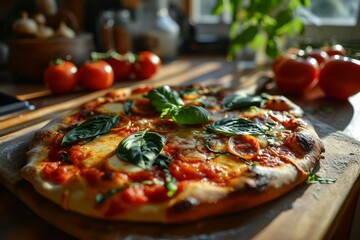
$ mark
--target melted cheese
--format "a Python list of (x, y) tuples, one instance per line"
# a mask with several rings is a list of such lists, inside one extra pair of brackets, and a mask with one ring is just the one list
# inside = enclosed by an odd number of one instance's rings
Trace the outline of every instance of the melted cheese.
[(122, 138), (117, 135), (109, 133), (97, 138), (90, 142), (85, 145), (84, 146), (84, 153), (88, 153), (89, 157), (83, 160), (83, 165), (86, 167), (95, 167), (100, 165), (103, 161), (105, 159), (112, 155), (114, 152), (119, 143), (121, 142)]
[(136, 172), (143, 171), (143, 169), (131, 163), (126, 162), (122, 160), (115, 154), (105, 160), (105, 166), (111, 170), (116, 171), (120, 171), (130, 173)]
[(96, 111), (102, 114), (119, 114), (124, 112), (124, 107), (122, 103), (112, 102), (108, 103), (103, 104), (96, 108)]
[(229, 156), (223, 155), (221, 155), (209, 161), (209, 163), (215, 171), (220, 171), (225, 178), (231, 175), (234, 176), (239, 175), (243, 170), (248, 168), (248, 165), (247, 165), (243, 162), (239, 160), (233, 160), (228, 157)]
[(122, 138), (115, 134), (109, 133), (98, 138), (88, 143), (82, 147), (82, 151), (90, 156), (83, 160), (82, 164), (86, 167), (96, 167), (102, 165), (103, 162), (109, 170), (115, 171), (119, 171), (127, 173), (131, 173), (141, 171), (143, 171), (143, 169), (133, 164), (124, 161), (118, 158), (115, 151), (119, 143), (121, 142)]

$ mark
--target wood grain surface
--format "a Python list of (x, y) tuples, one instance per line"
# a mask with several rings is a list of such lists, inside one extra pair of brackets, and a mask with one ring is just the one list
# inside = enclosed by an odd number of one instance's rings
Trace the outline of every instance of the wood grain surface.
[(64, 210), (36, 193), (30, 184), (26, 182), (18, 175), (18, 171), (25, 163), (25, 157), (28, 145), (35, 131), (46, 122), (24, 129), (9, 136), (0, 138), (0, 179), (2, 183), (40, 217), (70, 235), (83, 239), (112, 239), (118, 237), (132, 239), (176, 239), (180, 238), (185, 239), (279, 239), (279, 235), (283, 239), (321, 239), (332, 234), (331, 230), (338, 224), (336, 220), (346, 208), (349, 200), (354, 198), (353, 194), (359, 190), (360, 160), (360, 143), (354, 139), (346, 136), (329, 126), (316, 120), (311, 120), (325, 145), (326, 150), (319, 166), (319, 173), (322, 177), (337, 178), (336, 182), (332, 184), (323, 184), (301, 185), (278, 199), (253, 209), (210, 218), (198, 221), (182, 224), (170, 225), (142, 223), (112, 222), (94, 219)]

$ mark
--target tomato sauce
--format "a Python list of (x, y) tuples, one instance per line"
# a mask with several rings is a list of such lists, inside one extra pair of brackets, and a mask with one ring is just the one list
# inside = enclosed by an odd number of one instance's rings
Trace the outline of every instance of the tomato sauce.
[(66, 165), (62, 165), (61, 163), (57, 162), (43, 162), (43, 168), (41, 172), (42, 176), (47, 180), (56, 184), (63, 184), (67, 182), (70, 178), (76, 174), (78, 170), (72, 166)]
[(91, 156), (91, 151), (85, 152), (84, 150), (83, 152), (83, 147), (78, 145), (74, 145), (66, 152), (68, 153), (68, 157), (69, 161), (70, 161), (76, 166), (80, 166), (82, 165), (82, 161), (87, 158)]
[(103, 174), (104, 173), (99, 170), (95, 168), (85, 168), (80, 171), (80, 175), (86, 180), (88, 184), (92, 185), (96, 185), (102, 178)]
[(252, 159), (253, 162), (258, 162), (260, 165), (270, 167), (274, 167), (279, 166), (284, 164), (284, 162), (278, 157), (273, 154), (273, 152), (268, 149), (265, 148), (260, 150), (259, 154)]
[(219, 184), (223, 183), (229, 179), (225, 179), (220, 170), (215, 168), (212, 166), (206, 163), (206, 161), (202, 162), (190, 163), (179, 160), (173, 160), (169, 165), (169, 169), (173, 177), (174, 177), (179, 181), (191, 180), (202, 181), (209, 182), (207, 181), (213, 182)]

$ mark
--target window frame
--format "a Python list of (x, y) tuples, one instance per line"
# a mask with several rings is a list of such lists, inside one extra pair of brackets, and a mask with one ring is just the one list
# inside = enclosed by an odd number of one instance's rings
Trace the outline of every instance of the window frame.
[(344, 24), (339, 24), (339, 22), (331, 21), (325, 24), (318, 25), (305, 23), (305, 29), (304, 34), (302, 38), (307, 42), (326, 42), (330, 41), (345, 42), (352, 42), (357, 40), (355, 36), (360, 36), (360, 0), (358, 0), (358, 10), (356, 19), (355, 24), (351, 24), (349, 19), (349, 24), (346, 24), (346, 21), (343, 21)]

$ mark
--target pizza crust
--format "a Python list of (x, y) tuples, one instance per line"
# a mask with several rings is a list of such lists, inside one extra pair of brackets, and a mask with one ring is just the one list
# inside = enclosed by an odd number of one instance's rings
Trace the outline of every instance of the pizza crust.
[[(28, 153), (28, 163), (20, 171), (21, 176), (32, 184), (37, 192), (66, 209), (74, 211), (88, 216), (102, 219), (151, 222), (174, 223), (189, 221), (211, 216), (238, 211), (254, 207), (279, 197), (306, 180), (308, 172), (316, 165), (324, 149), (323, 144), (310, 124), (305, 124), (301, 129), (302, 133), (311, 137), (313, 141), (311, 148), (302, 159), (289, 158), (289, 163), (272, 168), (260, 166), (245, 166), (242, 175), (233, 179), (226, 186), (217, 186), (207, 181), (189, 183), (184, 190), (168, 201), (160, 203), (150, 203), (134, 207), (121, 214), (107, 217), (105, 213), (109, 207), (108, 201), (100, 207), (94, 203), (95, 194), (102, 189), (91, 189), (80, 176), (72, 185), (67, 184), (65, 189), (62, 185), (43, 180), (41, 174), (42, 168), (40, 163), (47, 157), (51, 143), (58, 130), (71, 126), (65, 123), (68, 112), (65, 116), (54, 120), (36, 133), (30, 145)], [(75, 113), (82, 110), (78, 109), (71, 112)]]

